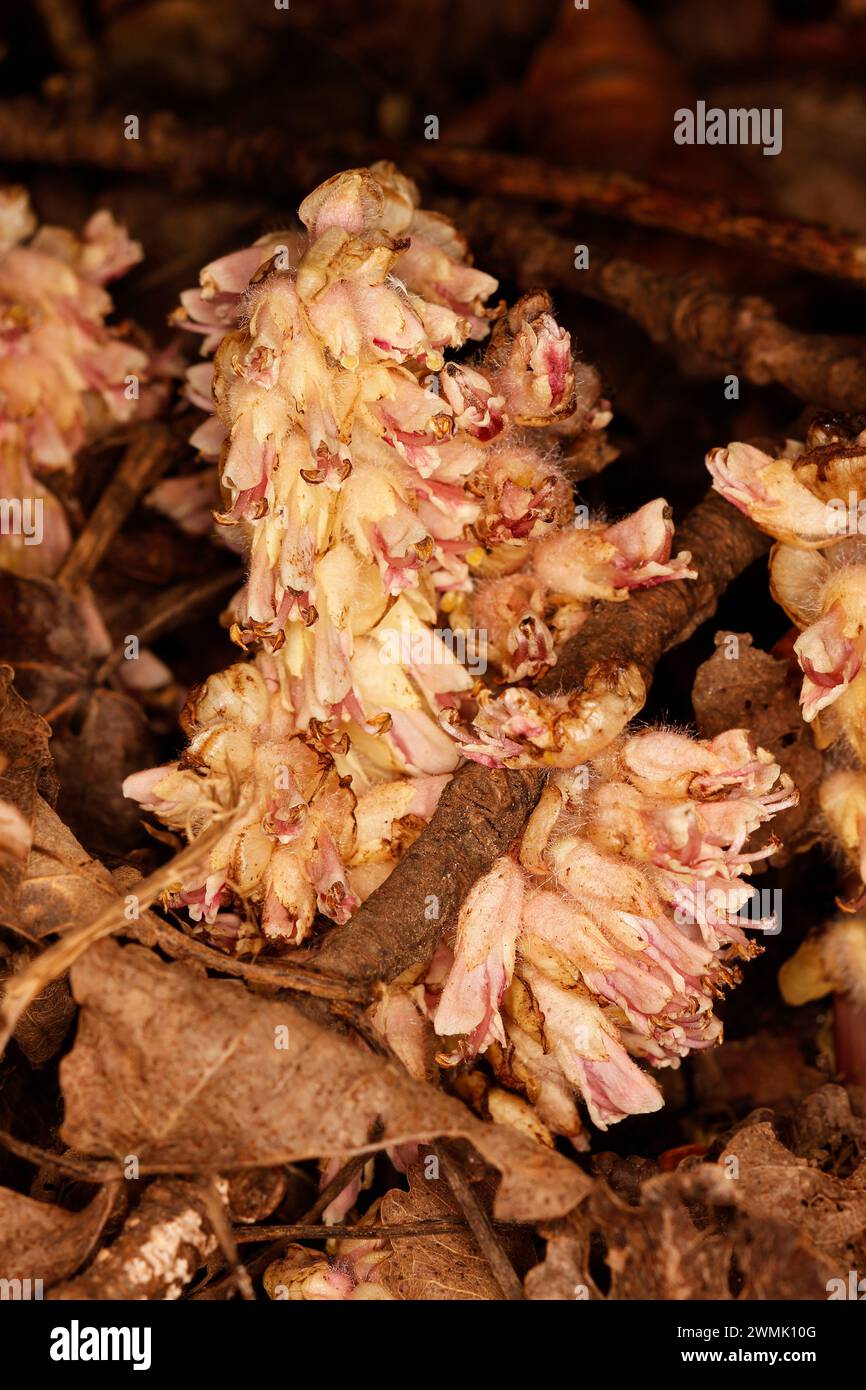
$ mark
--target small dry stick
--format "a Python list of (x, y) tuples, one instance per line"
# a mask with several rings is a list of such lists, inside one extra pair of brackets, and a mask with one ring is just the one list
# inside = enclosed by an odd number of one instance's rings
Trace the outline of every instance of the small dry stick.
[[(353, 1240), (414, 1238), (467, 1232), (467, 1222), (459, 1218), (435, 1218), (413, 1222), (389, 1224), (341, 1224), (327, 1225), (311, 1223), (247, 1227), (239, 1226), (234, 1229), (234, 1238), (238, 1244), (267, 1240), (294, 1241), (323, 1241), (331, 1239), (346, 1239)], [(513, 1230), (526, 1228), (522, 1223), (493, 1221), (494, 1229)]]
[(232, 1228), (227, 1218), (223, 1201), (217, 1186), (217, 1180), (212, 1177), (202, 1184), (202, 1196), (213, 1231), (216, 1236), (242, 1298), (247, 1301), (255, 1301), (255, 1294), (249, 1273), (241, 1260)]
[[(179, 584), (163, 592), (147, 619), (138, 625), (136, 629), (141, 646), (152, 641), (156, 638), (179, 627), (199, 608), (228, 588), (239, 586), (243, 578), (242, 572), (234, 569), (205, 580)], [(120, 642), (104, 660), (94, 675), (95, 684), (105, 681), (124, 656), (124, 644)]]
[(866, 341), (862, 338), (804, 333), (779, 321), (771, 305), (760, 297), (740, 297), (726, 292), (698, 273), (673, 275), (618, 257), (607, 257), (591, 246), (588, 266), (575, 272), (573, 239), (550, 233), (529, 213), (516, 211), (503, 219), (500, 206), (487, 200), (475, 200), (460, 212), (460, 224), (477, 253), (485, 253), (523, 289), (540, 285), (580, 294), (615, 308), (639, 324), (653, 342), (677, 355), (685, 372), (692, 377), (719, 379), (727, 372), (735, 372), (756, 385), (779, 384), (803, 401), (838, 410), (860, 410), (866, 400)]
[(67, 1155), (45, 1150), (17, 1138), (4, 1130), (0, 1130), (0, 1144), (10, 1152), (38, 1167), (49, 1167), (86, 1182), (97, 1184), (119, 1181), (124, 1178), (123, 1166), (118, 1162), (110, 1160), (71, 1158)]
[(369, 1153), (352, 1156), (340, 1169), (331, 1181), (322, 1190), (314, 1203), (302, 1217), (303, 1222), (315, 1223), (333, 1200), (338, 1197), (360, 1171), (364, 1168), (370, 1157)]
[[(351, 1156), (334, 1177), (320, 1193), (311, 1207), (302, 1215), (300, 1225), (305, 1226), (317, 1226), (324, 1210), (345, 1188), (368, 1161), (370, 1153)], [(246, 1265), (249, 1276), (258, 1275), (271, 1261), (281, 1255), (287, 1242), (294, 1238), (290, 1235), (284, 1236), (280, 1227), (272, 1241)], [(229, 1289), (233, 1282), (232, 1275), (225, 1275), (192, 1296), (198, 1300), (214, 1300), (220, 1298)], [(382, 1127), (376, 1126), (371, 1131), (371, 1142), (375, 1142)]]
[(169, 955), (177, 959), (195, 960), (216, 971), (280, 989), (287, 989), (331, 1001), (362, 1004), (368, 996), (365, 990), (340, 977), (331, 977), (315, 969), (283, 959), (267, 964), (246, 961), (228, 956), (153, 916), (149, 916), (146, 922), (139, 925), (132, 923), (126, 924), (126, 930), (148, 946), (154, 941)]
[(468, 1225), (505, 1299), (515, 1301), (524, 1299), (522, 1284), (501, 1243), (489, 1216), (479, 1202), (465, 1174), (455, 1149), (445, 1141), (437, 1141), (432, 1147), (452, 1191), (465, 1216)]
[(503, 198), (531, 200), (600, 213), (631, 223), (662, 229), (728, 246), (741, 247), (815, 273), (866, 283), (866, 247), (860, 239), (805, 222), (737, 211), (721, 199), (695, 192), (677, 192), (621, 173), (557, 167), (529, 157), (430, 143), (408, 147), (374, 144), (351, 133), (339, 141), (288, 147), (282, 129), (272, 128), (237, 136), (221, 126), (193, 133), (171, 113), (155, 112), (142, 125), (140, 140), (125, 140), (122, 114), (61, 112), (28, 97), (0, 104), (0, 161), (80, 165), (153, 176), (160, 173), (177, 188), (189, 189), (216, 180), (261, 188), (267, 184), (284, 195), (286, 187), (306, 188), (330, 175), (340, 164), (369, 162), (386, 154), (473, 192), (481, 187)]
[(110, 544), (143, 493), (162, 474), (177, 452), (177, 436), (161, 422), (149, 422), (138, 426), (119, 466), (59, 570), (56, 580), (66, 589), (74, 591), (87, 582), (102, 560)]

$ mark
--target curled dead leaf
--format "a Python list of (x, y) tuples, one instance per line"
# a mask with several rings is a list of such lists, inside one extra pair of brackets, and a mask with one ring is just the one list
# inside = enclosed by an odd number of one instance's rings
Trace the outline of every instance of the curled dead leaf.
[(591, 1182), (576, 1165), (523, 1137), (475, 1119), (459, 1102), (408, 1076), (401, 1067), (316, 1024), (288, 1002), (258, 998), (234, 981), (208, 979), (180, 964), (168, 965), (144, 948), (105, 941), (89, 949), (72, 970), (73, 991), (82, 1010), (74, 1049), (61, 1063), (61, 1082), (66, 1104), (63, 1138), (76, 1148), (91, 1154), (137, 1154), (142, 1166), (221, 1172), (324, 1156), (353, 1154), (441, 1136), (465, 1137), (502, 1176), (494, 1212), (503, 1219), (530, 1220), (551, 1218), (570, 1210), (587, 1192)]

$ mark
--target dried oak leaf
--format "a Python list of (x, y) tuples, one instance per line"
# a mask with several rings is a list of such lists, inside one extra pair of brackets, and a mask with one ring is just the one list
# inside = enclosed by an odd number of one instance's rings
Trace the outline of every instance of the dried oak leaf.
[[(866, 1259), (866, 1162), (860, 1162), (847, 1178), (836, 1177), (782, 1143), (764, 1111), (753, 1114), (733, 1135), (715, 1163), (687, 1159), (677, 1170), (647, 1179), (630, 1205), (599, 1182), (586, 1202), (565, 1218), (542, 1229), (549, 1242), (546, 1257), (526, 1278), (527, 1295), (533, 1299), (597, 1298), (620, 1299), (825, 1299), (830, 1278), (844, 1277)], [(827, 1094), (841, 1089), (825, 1086), (805, 1103), (809, 1141), (834, 1142), (842, 1128), (854, 1133), (864, 1123), (852, 1117), (844, 1098)]]
[[(111, 903), (119, 901), (118, 887), (104, 866), (88, 854), (53, 809), (37, 794), (33, 816), (32, 844), (18, 892), (17, 923), (31, 938), (45, 938), (93, 920)], [(75, 1012), (66, 974), (49, 981), (20, 1019), (13, 1035), (32, 1065), (41, 1064), (56, 1054), (63, 1042)], [(32, 958), (32, 953), (18, 952), (7, 958), (5, 969), (0, 961), (0, 976), (21, 970)], [(138, 930), (146, 930), (149, 914), (142, 912), (137, 922)]]
[(60, 817), (41, 797), (37, 797), (34, 810), (32, 847), (19, 893), (19, 920), (30, 935), (41, 938), (92, 920), (120, 895), (109, 871), (82, 847)]
[(751, 634), (722, 631), (715, 635), (716, 652), (697, 669), (692, 695), (696, 719), (702, 737), (711, 738), (731, 727), (749, 727), (757, 744), (770, 750), (785, 772), (790, 774), (800, 793), (799, 804), (782, 813), (774, 820), (774, 830), (786, 848), (773, 857), (773, 864), (782, 865), (792, 854), (807, 850), (816, 840), (817, 794), (823, 770), (821, 754), (815, 747), (810, 727), (802, 720), (798, 697), (798, 680), (787, 663), (753, 646)]
[(844, 1274), (866, 1262), (866, 1160), (846, 1179), (841, 1179), (812, 1165), (807, 1158), (796, 1156), (778, 1138), (769, 1119), (742, 1127), (727, 1145), (720, 1161), (736, 1159), (736, 1185), (738, 1203), (742, 1210), (755, 1217), (767, 1214), (801, 1232), (804, 1239), (813, 1249), (827, 1255), (838, 1267), (834, 1272)]
[(41, 1279), (47, 1287), (69, 1277), (81, 1264), (95, 1246), (113, 1206), (115, 1192), (114, 1185), (106, 1184), (83, 1210), (74, 1212), (33, 1199), (5, 1188), (0, 1188), (0, 1276), (7, 1279)]
[[(396, 1238), (391, 1241), (391, 1252), (384, 1262), (376, 1267), (375, 1279), (395, 1297), (402, 1300), (447, 1301), (498, 1300), (503, 1296), (488, 1263), (468, 1230), (425, 1237)], [(444, 1177), (427, 1179), (422, 1167), (414, 1166), (408, 1172), (409, 1190), (393, 1189), (382, 1198), (378, 1220), (387, 1225), (461, 1216), (460, 1209)], [(525, 1267), (532, 1263), (533, 1249), (531, 1239), (525, 1231), (505, 1235), (503, 1242), (513, 1265)], [(477, 1195), (491, 1197), (493, 1184), (488, 1181), (474, 1188)]]
[[(41, 1066), (55, 1056), (62, 1045), (76, 1011), (66, 977), (59, 977), (50, 981), (21, 1017), (14, 1031), (14, 1039), (32, 1066)], [(11, 973), (29, 963), (30, 953), (19, 953), (9, 961), (12, 968)]]
[(81, 1009), (76, 1045), (61, 1064), (61, 1083), (66, 1105), (62, 1136), (73, 1147), (91, 1154), (137, 1155), (141, 1163), (167, 1163), (179, 1169), (219, 1171), (370, 1151), (389, 1145), (444, 1136), (464, 1137), (503, 1175), (494, 1208), (502, 1219), (535, 1220), (561, 1216), (585, 1196), (591, 1182), (575, 1164), (527, 1140), (476, 1120), (459, 1102), (408, 1076), (403, 1068), (316, 1024), (289, 1003), (255, 997), (239, 982), (210, 979), (180, 964), (167, 965), (145, 948), (104, 941), (88, 950), (72, 969), (72, 988)]

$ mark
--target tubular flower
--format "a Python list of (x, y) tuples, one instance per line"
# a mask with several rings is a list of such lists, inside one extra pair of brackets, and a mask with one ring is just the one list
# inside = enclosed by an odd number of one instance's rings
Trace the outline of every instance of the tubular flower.
[(771, 559), (771, 588), (774, 596), (801, 630), (793, 648), (804, 676), (800, 700), (804, 719), (815, 726), (820, 745), (827, 746), (843, 734), (861, 759), (866, 751), (866, 683), (861, 675), (866, 647), (866, 548), (859, 537), (842, 541), (825, 554), (784, 545), (775, 546)]
[[(367, 733), (394, 729), (389, 745), (395, 769), (453, 770), (457, 755), (435, 726), (439, 709), (469, 687), (459, 663), (434, 652), (435, 688), (416, 668), (413, 680), (375, 670), (383, 632), (394, 630), (393, 601), (405, 596), (400, 626), (433, 629), (438, 596), (470, 586), (467, 554), (475, 544), (474, 523), (483, 517), (484, 492), (476, 480), (487, 472), (488, 445), (518, 425), (549, 421), (573, 408), (574, 383), (569, 338), (535, 301), (527, 316), (516, 314), (496, 337), (496, 358), (489, 373), (444, 360), (444, 350), (485, 335), (491, 311), (483, 307), (496, 282), (458, 259), (466, 250), (444, 221), (418, 211), (415, 188), (387, 164), (338, 176), (314, 192), (299, 209), (309, 237), (273, 239), (205, 268), (201, 290), (184, 295), (184, 320), (204, 333), (215, 362), (192, 369), (190, 387), (199, 404), (212, 389), (222, 438), (221, 480), (227, 505), (220, 519), (245, 530), (250, 562), (249, 582), (236, 604), (235, 640), (282, 650), (283, 690), (299, 725), (353, 722)], [(531, 504), (545, 485), (532, 483)]]
[(826, 746), (844, 734), (861, 760), (866, 752), (866, 686), (861, 675), (866, 642), (866, 552), (862, 538), (866, 497), (866, 432), (859, 428), (863, 421), (818, 416), (808, 428), (804, 442), (789, 441), (782, 457), (774, 459), (748, 444), (734, 444), (710, 454), (707, 461), (716, 488), (779, 542), (772, 551), (770, 572), (772, 593), (801, 632), (793, 648), (804, 676), (801, 699), (804, 720), (814, 724), (819, 746)]
[[(268, 1266), (264, 1276), (264, 1288), (271, 1299), (293, 1301), (390, 1301), (394, 1298), (375, 1278), (376, 1268), (390, 1255), (390, 1242), (371, 1235), (368, 1239), (337, 1240), (330, 1242), (331, 1254), (312, 1250), (300, 1244), (290, 1244), (281, 1258)], [(369, 1221), (375, 1214), (375, 1210), (364, 1220)]]
[[(194, 838), (222, 810), (237, 816), (193, 882), (179, 885), (175, 900), (225, 935), (239, 934), (239, 904), (254, 903), (266, 935), (296, 944), (309, 932), (315, 910), (339, 923), (379, 884), (432, 813), (444, 783), (465, 755), (495, 764), (567, 767), (594, 755), (622, 730), (645, 696), (638, 671), (615, 663), (596, 669), (581, 693), (544, 699), (520, 688), (495, 697), (481, 687), (488, 625), (482, 614), (471, 633), (473, 592), (519, 571), (532, 621), (516, 596), (493, 638), (510, 655), (502, 667), (522, 676), (556, 660), (552, 644), (577, 627), (593, 601), (623, 599), (632, 588), (688, 575), (686, 554), (671, 560), (672, 523), (662, 500), (620, 523), (565, 530), (574, 514), (570, 486), (554, 459), (554, 431), (575, 439), (607, 422), (596, 379), (576, 378), (569, 335), (556, 323), (546, 294), (529, 293), (507, 312), (488, 307), (497, 282), (470, 264), (464, 242), (446, 220), (419, 209), (417, 189), (389, 163), (337, 174), (307, 197), (298, 211), (306, 232), (276, 233), (203, 269), (198, 289), (185, 293), (177, 320), (203, 337), (203, 358), (187, 375), (190, 399), (215, 413), (192, 437), (202, 452), (219, 458), (223, 523), (247, 551), (249, 579), (232, 604), (232, 637), (256, 659), (208, 681), (192, 698), (186, 718), (191, 744), (177, 765), (130, 778), (127, 790), (166, 824)], [(510, 973), (508, 955), (480, 960), (475, 992)], [(449, 350), (489, 339), (472, 361), (446, 359)], [(280, 768), (289, 769), (287, 787), (273, 786)]]
[(488, 1050), (502, 1082), (524, 1091), (546, 1125), (575, 1137), (580, 1131), (563, 1097), (579, 1091), (594, 1123), (602, 1129), (627, 1115), (658, 1109), (663, 1101), (656, 1085), (635, 1059), (657, 1066), (676, 1066), (689, 1051), (720, 1042), (721, 1026), (713, 1011), (715, 996), (739, 978), (735, 961), (757, 953), (743, 926), (772, 929), (774, 919), (739, 916), (754, 894), (747, 881), (753, 863), (774, 851), (775, 841), (750, 852), (745, 849), (751, 833), (798, 799), (794, 787), (766, 750), (755, 748), (744, 730), (732, 730), (708, 742), (667, 731), (650, 730), (615, 740), (578, 773), (555, 772), (524, 833), (518, 860), (503, 859), (475, 886), (460, 915), (445, 982), (426, 996), (436, 1032), (455, 1041), (457, 1049), (440, 1060), (451, 1062)]
[[(819, 416), (808, 429), (804, 444), (788, 443), (784, 458), (774, 461), (740, 444), (710, 456), (708, 462), (717, 487), (779, 541), (770, 558), (771, 593), (800, 631), (793, 649), (803, 674), (800, 702), (804, 719), (811, 724), (818, 748), (836, 745), (835, 768), (826, 775), (819, 793), (824, 822), (860, 882), (848, 902), (836, 900), (846, 913), (861, 913), (866, 901), (866, 786), (866, 680), (863, 669), (866, 641), (866, 436), (859, 417)], [(866, 1072), (861, 1026), (864, 991), (864, 919), (860, 915), (827, 924), (821, 933), (807, 939), (780, 972), (780, 986), (787, 1003), (799, 1004), (834, 991), (837, 1069), (851, 1080), (862, 1080)], [(860, 763), (860, 767), (839, 768), (839, 762)]]
[(69, 545), (70, 535), (62, 506), (39, 480), (40, 475), (70, 470), (76, 450), (97, 437), (110, 422), (128, 420), (136, 409), (138, 391), (129, 391), (129, 378), (143, 379), (148, 356), (105, 324), (113, 305), (104, 285), (141, 259), (141, 249), (104, 210), (89, 219), (80, 238), (65, 229), (45, 226), (38, 230), (23, 188), (0, 189), (0, 494), (20, 501), (22, 508), (39, 504), (39, 544), (27, 540), (27, 529), (3, 527), (0, 565), (24, 572), (52, 574)]
[(576, 767), (602, 750), (641, 708), (647, 691), (637, 667), (612, 661), (592, 666), (581, 689), (569, 695), (545, 697), (521, 687), (511, 687), (498, 697), (483, 689), (478, 696), (478, 710), (469, 732), (461, 726), (454, 711), (444, 711), (443, 721), (467, 758), (487, 766), (517, 767), (534, 765), (561, 768)]
[[(866, 1005), (866, 917), (862, 912), (862, 898), (860, 903), (847, 908), (845, 914), (825, 924), (820, 933), (810, 934), (779, 972), (780, 991), (786, 1003), (798, 1006), (833, 994), (833, 1042), (834, 1072), (853, 1085), (863, 1085), (866, 1078), (866, 1055), (862, 1026), (863, 1010)], [(857, 915), (850, 915), (854, 906), (860, 907)]]
[(857, 874), (863, 888), (853, 904), (839, 904), (850, 911), (861, 909), (866, 899), (866, 770), (838, 770), (827, 775), (821, 785), (819, 796), (820, 808), (833, 835)]
[[(852, 493), (855, 500), (866, 484), (866, 431), (858, 433), (836, 417), (818, 417), (809, 427), (804, 442), (788, 441), (781, 456), (776, 458), (749, 444), (737, 443), (709, 452), (707, 462), (714, 488), (776, 539), (803, 548), (820, 548), (837, 543), (852, 532), (849, 504)], [(857, 533), (857, 512), (855, 504), (853, 532)]]
[(240, 801), (240, 821), (215, 844), (200, 875), (177, 886), (167, 905), (188, 907), (191, 918), (215, 924), (221, 911), (241, 898), (261, 904), (264, 934), (299, 942), (307, 934), (317, 908), (336, 921), (344, 921), (357, 901), (350, 891), (344, 857), (352, 846), (354, 797), (326, 752), (293, 733), (289, 716), (282, 708), (272, 662), (261, 656), (258, 662), (231, 667), (191, 694), (182, 720), (191, 742), (179, 763), (132, 775), (123, 789), (169, 826), (195, 839), (219, 814)]
[(342, 758), (333, 755), (320, 737), (297, 731), (281, 699), (276, 664), (271, 656), (261, 653), (254, 662), (232, 666), (192, 692), (181, 720), (190, 742), (180, 762), (131, 775), (123, 790), (172, 829), (194, 839), (229, 809), (239, 807), (238, 819), (211, 850), (205, 865), (168, 895), (167, 906), (187, 908), (192, 921), (202, 921), (229, 940), (238, 935), (238, 908), (244, 900), (259, 907), (264, 935), (296, 945), (308, 935), (317, 910), (333, 922), (343, 922), (396, 861), (434, 810), (446, 778), (405, 779), (378, 785), (357, 797)]
[(842, 916), (829, 923), (821, 935), (808, 937), (780, 970), (779, 983), (785, 1002), (793, 1006), (799, 1006), (833, 993), (852, 995), (859, 1011), (866, 1002), (866, 916)]
[(682, 552), (672, 559), (673, 520), (665, 499), (657, 499), (615, 525), (596, 522), (582, 526), (552, 527), (524, 550), (519, 569), (480, 584), (468, 604), (469, 624), (487, 631), (488, 651), (508, 681), (534, 676), (556, 662), (556, 644), (578, 632), (595, 601), (625, 602), (632, 591), (672, 580), (696, 578), (696, 571), (689, 568), (690, 553)]

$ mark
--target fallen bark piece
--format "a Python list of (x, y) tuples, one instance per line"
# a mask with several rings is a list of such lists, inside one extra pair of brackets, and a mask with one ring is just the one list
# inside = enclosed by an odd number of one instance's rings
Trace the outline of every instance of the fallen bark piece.
[(56, 1289), (51, 1296), (57, 1300), (177, 1300), (197, 1271), (216, 1250), (218, 1243), (211, 1226), (206, 1199), (202, 1187), (190, 1182), (166, 1180), (154, 1182), (146, 1191), (115, 1241), (101, 1250), (92, 1264), (83, 1274)]
[(64, 1139), (82, 1152), (137, 1156), (141, 1164), (179, 1171), (225, 1172), (316, 1157), (357, 1153), (445, 1136), (466, 1138), (503, 1175), (494, 1212), (501, 1219), (534, 1220), (565, 1213), (586, 1195), (591, 1182), (576, 1165), (525, 1139), (479, 1122), (458, 1102), (408, 1077), (401, 1067), (317, 1026), (285, 1002), (259, 1000), (233, 981), (207, 979), (179, 964), (167, 965), (145, 949), (104, 942), (89, 950), (72, 969), (73, 990), (82, 1010), (75, 1047), (60, 1065), (65, 1104)]

